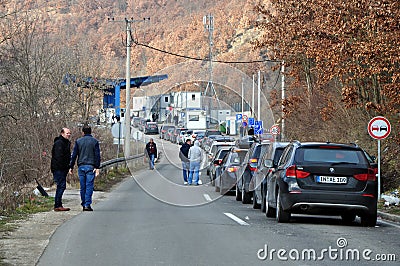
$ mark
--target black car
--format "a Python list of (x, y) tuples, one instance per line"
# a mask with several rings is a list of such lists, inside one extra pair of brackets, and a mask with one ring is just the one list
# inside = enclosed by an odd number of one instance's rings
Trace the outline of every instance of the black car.
[(224, 146), (216, 152), (214, 157), (213, 157), (209, 163), (206, 174), (210, 176), (211, 183), (212, 185), (216, 184), (214, 182), (217, 175), (218, 169), (219, 168), (223, 158), (229, 152), (230, 148), (229, 146)]
[(241, 149), (233, 146), (229, 152), (223, 159), (221, 162), (217, 162), (220, 166), (219, 171), (221, 172), (217, 176), (215, 180), (215, 188), (216, 192), (220, 192), (221, 196), (231, 191), (235, 191), (238, 170), (246, 155), (248, 151), (247, 149)]
[(266, 212), (271, 213), (275, 211), (277, 222), (289, 222), (292, 213), (340, 215), (345, 223), (350, 223), (354, 221), (356, 216), (360, 216), (362, 224), (366, 226), (375, 226), (377, 217), (377, 178), (374, 171), (363, 150), (355, 144), (349, 144), (314, 142), (302, 143), (298, 141), (293, 141), (286, 147), (278, 163), (276, 170), (268, 179), (266, 201)]
[(236, 197), (236, 201), (242, 201), (243, 204), (247, 204), (251, 203), (253, 193), (250, 189), (250, 183), (252, 179), (254, 173), (260, 165), (259, 158), (264, 154), (268, 147), (272, 143), (269, 141), (264, 141), (262, 142), (256, 142), (252, 145), (248, 151), (244, 160), (241, 165), (239, 172), (237, 176)]
[[(271, 142), (264, 154), (260, 158), (257, 169), (254, 173), (249, 186), (249, 190), (253, 192), (253, 208), (257, 209), (260, 208), (262, 212), (265, 212), (265, 197), (267, 185), (267, 177), (277, 164), (284, 149), (290, 142)], [(273, 162), (272, 168), (267, 164), (265, 164), (265, 160), (272, 160)]]
[(252, 135), (249, 135), (242, 137), (236, 141), (236, 146), (240, 148), (244, 148), (246, 149), (250, 148), (253, 143), (258, 141), (256, 137)]
[(147, 122), (144, 129), (144, 134), (157, 134), (159, 133), (158, 126), (156, 122)]

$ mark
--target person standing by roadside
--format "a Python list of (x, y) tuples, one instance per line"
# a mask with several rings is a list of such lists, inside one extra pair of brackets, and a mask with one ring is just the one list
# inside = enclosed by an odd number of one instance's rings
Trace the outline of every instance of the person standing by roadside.
[(184, 181), (184, 185), (187, 185), (188, 183), (188, 177), (190, 173), (189, 168), (190, 170), (190, 162), (188, 158), (189, 149), (191, 148), (191, 139), (189, 138), (187, 138), (185, 142), (181, 147), (180, 149), (179, 158), (180, 158), (182, 163), (183, 177)]
[(68, 173), (70, 160), (71, 156), (71, 144), (70, 140), (71, 133), (70, 129), (66, 128), (62, 128), (59, 136), (54, 139), (52, 150), (51, 167), (51, 171), (53, 175), (54, 182), (56, 183), (56, 189), (55, 198), (54, 211), (69, 211), (71, 208), (64, 208), (62, 202), (62, 197), (64, 192), (66, 188), (66, 178)]
[(156, 142), (155, 144), (153, 138), (150, 138), (149, 142), (146, 145), (146, 150), (149, 160), (149, 166), (150, 170), (153, 170), (154, 168), (154, 162), (156, 157), (157, 159), (157, 149)]
[[(197, 140), (194, 142), (194, 146), (193, 146), (189, 149), (188, 156), (190, 163), (190, 171), (188, 179), (188, 184), (191, 185), (193, 181), (194, 186), (199, 184), (199, 175), (200, 165), (202, 161), (203, 157), (202, 151), (200, 147), (199, 146), (199, 141)], [(193, 174), (195, 179), (193, 180)]]
[(84, 125), (82, 129), (84, 136), (78, 139), (75, 144), (71, 158), (70, 165), (70, 172), (72, 175), (73, 168), (77, 159), (78, 170), (78, 174), (80, 181), (80, 188), (81, 204), (83, 208), (83, 211), (93, 211), (92, 206), (91, 208), (95, 176), (99, 175), (100, 161), (100, 148), (98, 140), (91, 135), (92, 131), (90, 126)]

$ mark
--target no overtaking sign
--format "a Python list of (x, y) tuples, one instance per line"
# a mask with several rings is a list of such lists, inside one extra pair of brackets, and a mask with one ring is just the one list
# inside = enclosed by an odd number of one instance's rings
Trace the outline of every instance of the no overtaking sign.
[(391, 128), (390, 122), (384, 117), (380, 116), (377, 116), (370, 120), (368, 124), (368, 132), (372, 138), (380, 140), (380, 139), (384, 139), (390, 134)]

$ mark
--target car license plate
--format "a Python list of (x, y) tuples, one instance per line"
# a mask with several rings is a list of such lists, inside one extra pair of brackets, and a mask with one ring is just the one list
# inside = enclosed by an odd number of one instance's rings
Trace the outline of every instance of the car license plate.
[(347, 177), (342, 177), (324, 176), (316, 176), (316, 180), (318, 183), (322, 183), (339, 184), (346, 184), (347, 182)]

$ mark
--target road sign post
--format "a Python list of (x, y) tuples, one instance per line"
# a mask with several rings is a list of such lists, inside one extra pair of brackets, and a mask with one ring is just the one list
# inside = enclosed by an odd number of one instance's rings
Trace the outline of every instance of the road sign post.
[(380, 161), (381, 161), (380, 157), (380, 152), (381, 148), (380, 141), (382, 139), (384, 139), (390, 134), (391, 128), (390, 122), (384, 117), (380, 116), (377, 116), (370, 120), (368, 124), (368, 132), (372, 138), (377, 139), (378, 141), (378, 172), (377, 176), (378, 182), (378, 200), (380, 200), (381, 196), (381, 188), (380, 190), (381, 184)]

